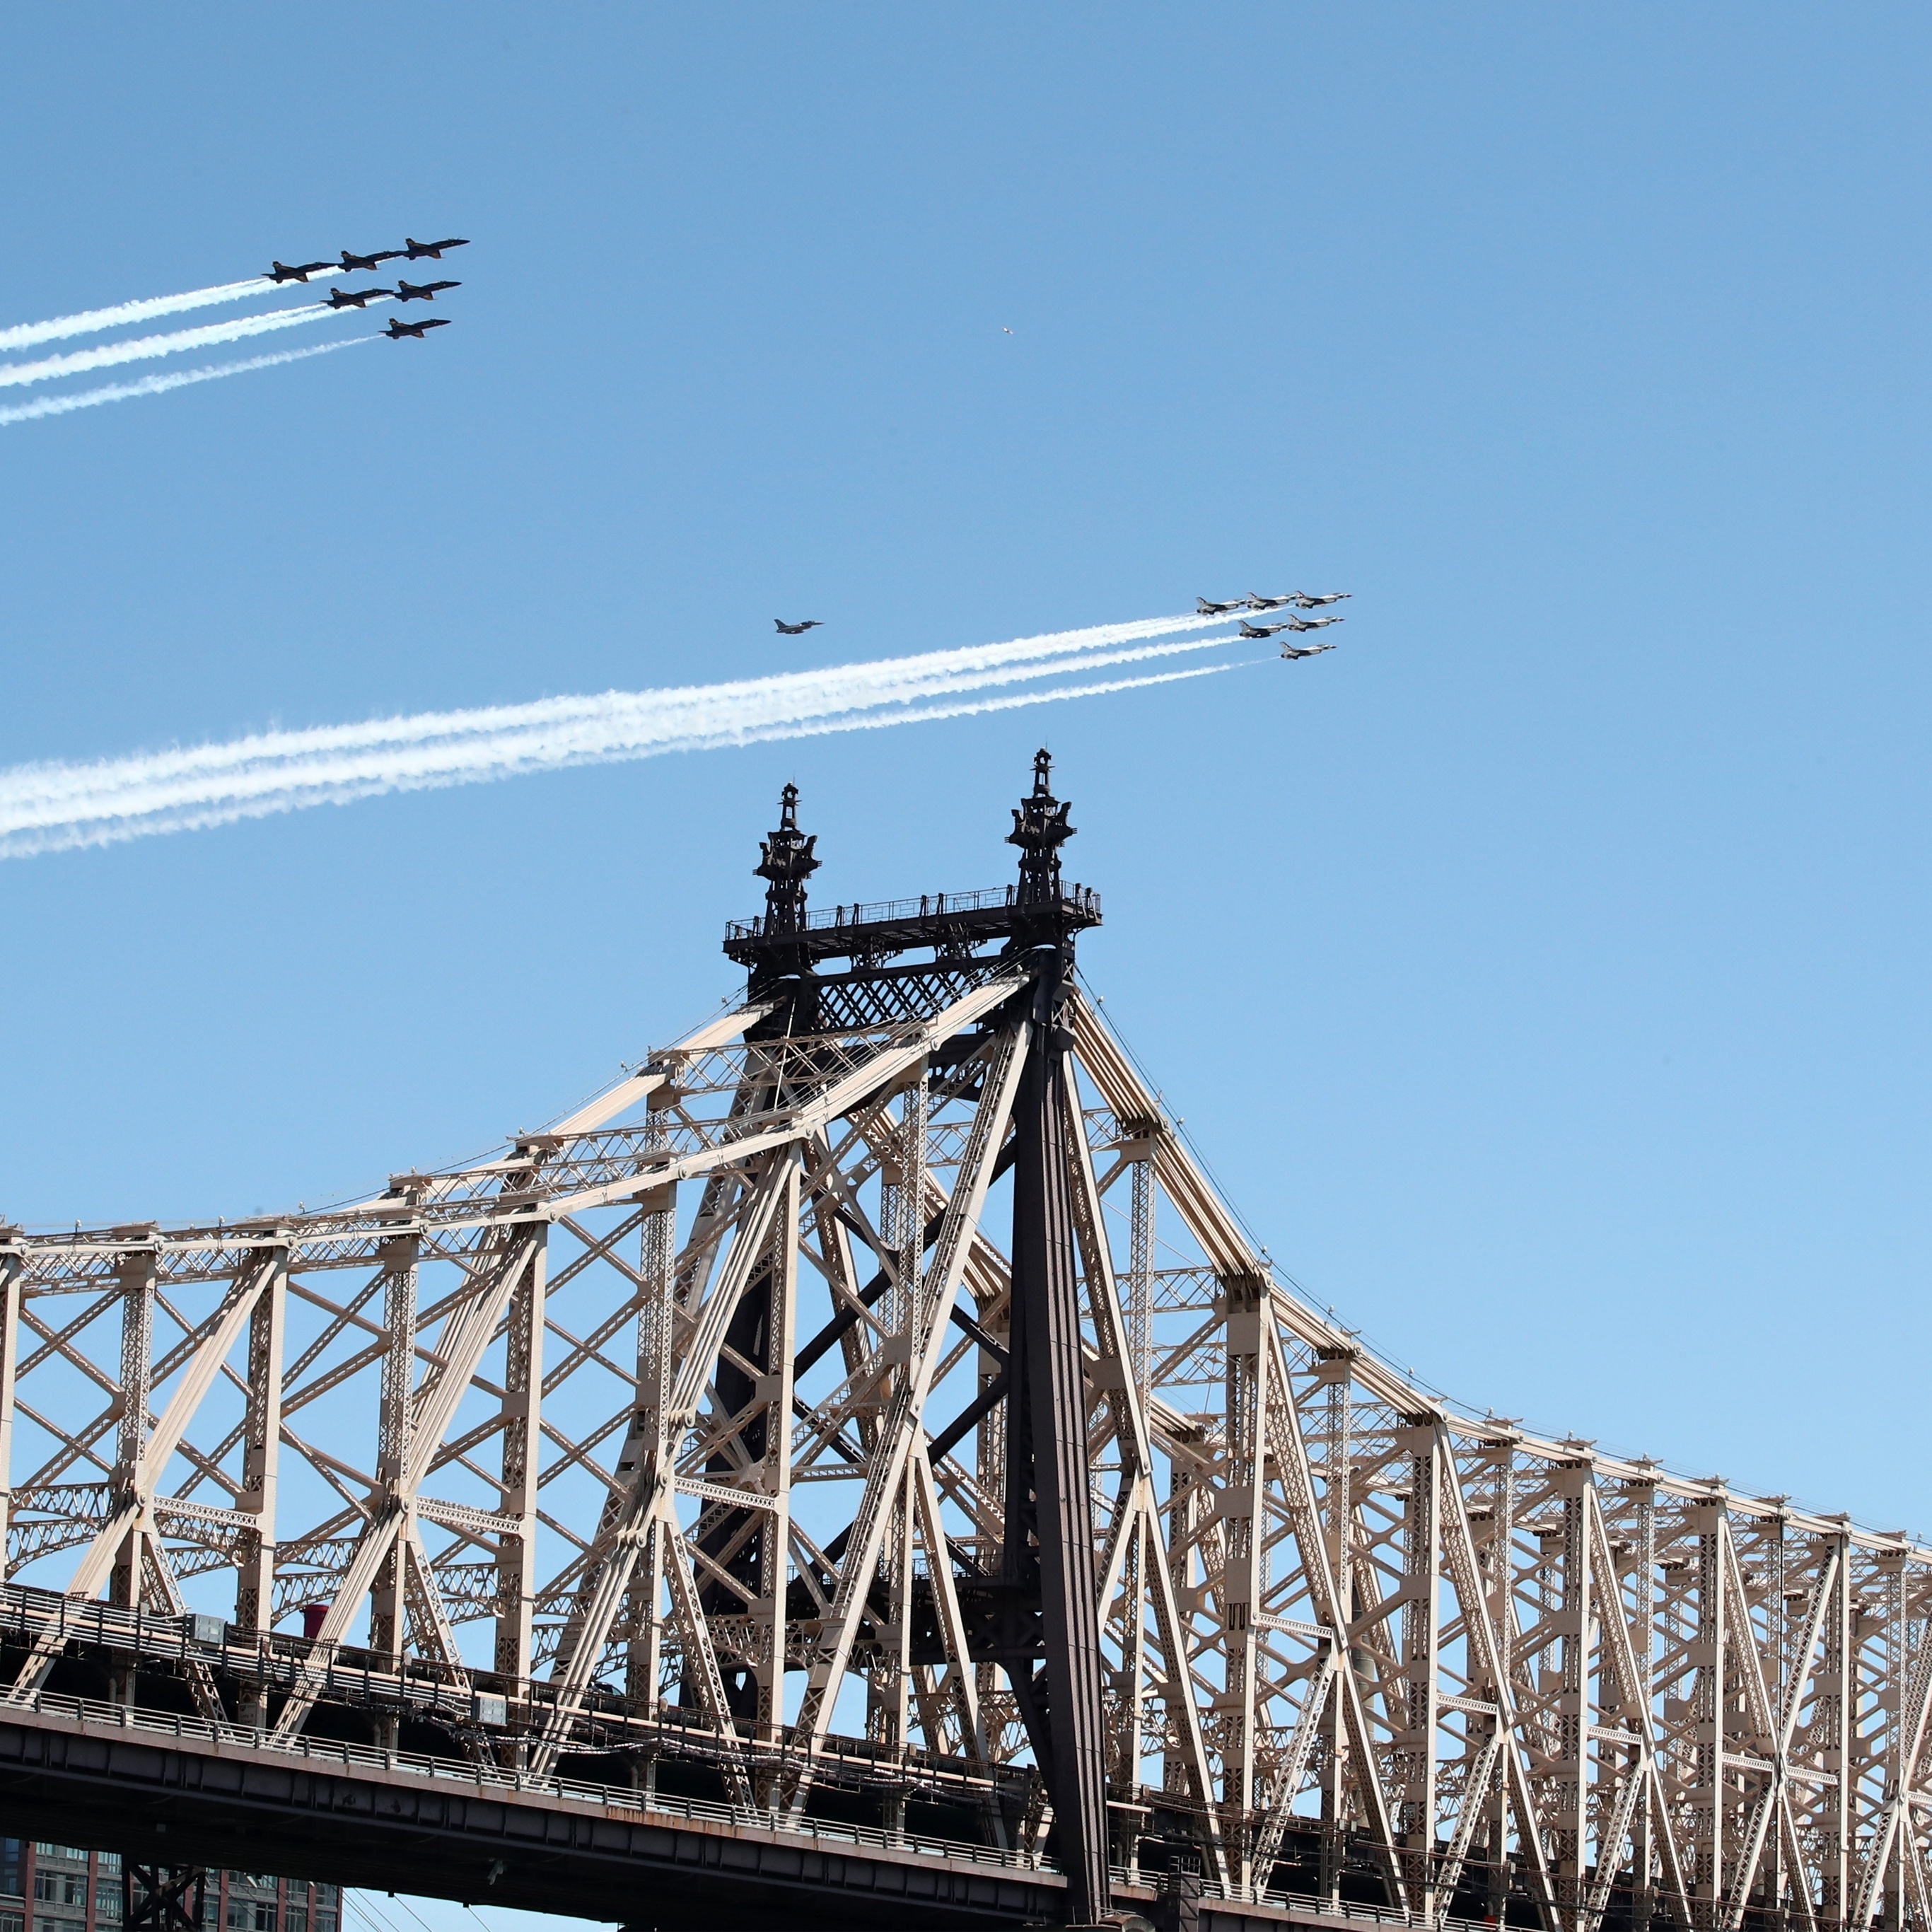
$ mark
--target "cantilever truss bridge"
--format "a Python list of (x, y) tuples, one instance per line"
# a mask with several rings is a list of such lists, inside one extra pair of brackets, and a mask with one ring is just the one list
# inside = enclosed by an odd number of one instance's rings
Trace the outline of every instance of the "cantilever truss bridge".
[(790, 796), (764, 853), (766, 911), (728, 933), (744, 1000), (572, 1114), (474, 1166), (394, 1176), (382, 1193), (342, 1210), (238, 1223), (0, 1237), (1, 1805), (152, 1855), (263, 1862), (269, 1841), (322, 1876), (638, 1917), (637, 1897), (709, 1905), (715, 1923), (901, 1922), (915, 1904), (974, 1924), (1147, 1914), (1253, 1924), (1355, 1910), (1423, 1927), (1466, 1918), (1561, 1930), (1928, 1925), (1932, 1551), (1832, 1518), (1444, 1409), (1288, 1292), (1191, 1159), (1071, 970), (1098, 901), (1060, 876), (1068, 820), (1043, 759), (1015, 820), (1018, 882), (990, 893), (807, 910), (814, 854)]

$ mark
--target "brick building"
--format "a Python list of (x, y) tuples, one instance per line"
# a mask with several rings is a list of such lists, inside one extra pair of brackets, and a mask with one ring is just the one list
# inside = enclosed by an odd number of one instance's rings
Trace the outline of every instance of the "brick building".
[[(39, 1841), (0, 1838), (0, 1932), (119, 1932), (123, 1906), (122, 1862), (119, 1855)], [(204, 1932), (342, 1932), (340, 1888), (263, 1874), (224, 1870), (209, 1872), (204, 1905)]]

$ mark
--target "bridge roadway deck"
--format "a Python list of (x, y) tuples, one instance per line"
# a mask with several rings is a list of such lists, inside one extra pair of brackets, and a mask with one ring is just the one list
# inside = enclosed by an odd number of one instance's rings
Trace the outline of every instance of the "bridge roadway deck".
[[(0, 1808), (10, 1831), (169, 1862), (276, 1870), (360, 1887), (557, 1912), (643, 1927), (701, 1925), (708, 1932), (905, 1932), (917, 1922), (969, 1932), (1063, 1921), (1063, 1882), (1021, 1853), (598, 1785), (524, 1778), (500, 1768), (311, 1738), (270, 1749), (252, 1731), (43, 1692), (30, 1706), (0, 1709)], [(1202, 1900), (1199, 1932), (1241, 1932), (1337, 1922), (1312, 1910)], [(1151, 1890), (1120, 1884), (1116, 1910), (1160, 1914)]]

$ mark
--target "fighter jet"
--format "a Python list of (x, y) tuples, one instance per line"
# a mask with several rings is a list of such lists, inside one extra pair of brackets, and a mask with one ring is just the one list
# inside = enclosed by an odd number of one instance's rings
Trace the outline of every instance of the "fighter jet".
[(325, 260), (292, 267), (276, 260), (272, 262), (271, 271), (267, 272), (266, 278), (278, 285), (291, 280), (306, 283), (309, 274), (319, 271), (334, 269), (337, 264)]
[(367, 256), (357, 255), (344, 249), (340, 254), (344, 272), (374, 272), (380, 264), (388, 260), (401, 257), (404, 251), (397, 250), (378, 251)]
[(1305, 610), (1319, 608), (1351, 598), (1353, 593), (1333, 593), (1312, 594), (1298, 592), (1281, 602), (1293, 603), (1298, 608)]
[(1329, 644), (1312, 646), (1303, 646), (1285, 644), (1281, 647), (1281, 656), (1285, 659), (1293, 661), (1311, 657), (1336, 648), (1335, 645)]
[(442, 250), (451, 247), (469, 245), (467, 238), (448, 238), (434, 242), (419, 242), (412, 238), (406, 237), (406, 257), (412, 261), (428, 258), (441, 260)]
[(778, 632), (789, 636), (801, 635), (812, 628), (823, 627), (821, 620), (806, 620), (796, 623), (788, 623), (784, 620), (774, 620)]
[(438, 327), (450, 326), (448, 318), (430, 318), (414, 323), (404, 322), (400, 318), (392, 317), (387, 326), (386, 333), (391, 340), (400, 340), (406, 337), (422, 339), (428, 330)]
[(380, 287), (373, 287), (348, 292), (332, 286), (326, 305), (338, 310), (352, 307), (361, 310), (372, 298), (394, 296), (395, 291)]
[(1238, 634), (1242, 638), (1258, 640), (1267, 638), (1291, 627), (1288, 622), (1262, 626), (1252, 626), (1244, 620), (1239, 624)]
[(1203, 598), (1197, 598), (1197, 614), (1207, 616), (1218, 616), (1246, 608), (1246, 599), (1238, 599), (1226, 602), (1214, 602)]
[(459, 281), (446, 280), (423, 285), (412, 284), (399, 278), (396, 294), (398, 300), (406, 302), (417, 299), (433, 301), (437, 292), (462, 286)]
[(1299, 633), (1318, 630), (1346, 620), (1338, 614), (1321, 618), (1307, 619), (1298, 616), (1288, 620), (1286, 623), (1274, 628), (1287, 629)]
[(1246, 607), (1257, 612), (1266, 612), (1286, 606), (1293, 601), (1292, 595), (1278, 597), (1265, 597), (1258, 593), (1250, 593), (1244, 601)]

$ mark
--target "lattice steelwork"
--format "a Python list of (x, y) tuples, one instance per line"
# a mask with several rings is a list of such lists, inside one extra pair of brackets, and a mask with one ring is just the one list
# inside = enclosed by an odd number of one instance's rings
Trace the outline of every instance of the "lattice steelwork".
[[(1096, 1917), (1145, 1818), (1198, 1841), (1211, 1890), (1238, 1899), (1286, 1883), (1334, 1896), (1367, 1870), (1413, 1918), (1511, 1915), (1561, 1927), (1928, 1924), (1932, 1551), (1832, 1518), (1446, 1410), (1288, 1292), (1218, 1197), (1066, 966), (1098, 902), (1058, 879), (1065, 820), (1042, 770), (1015, 831), (1030, 871), (1008, 892), (803, 917), (812, 852), (791, 808), (765, 851), (769, 913), (727, 940), (752, 972), (747, 1002), (649, 1060), (597, 1100), (476, 1166), (395, 1177), (382, 1194), (340, 1210), (214, 1226), (0, 1236), (0, 1469), (9, 1600), (34, 1640), (0, 1700), (30, 1701), (60, 1663), (62, 1630), (25, 1610), (35, 1586), (169, 1618), (216, 1610), (269, 1662), (251, 1688), (207, 1661), (176, 1672), (205, 1715), (286, 1739), (353, 1696), (344, 1664), (485, 1713), (467, 1746), (543, 1770), (671, 1718), (757, 1803), (808, 1806), (839, 1736), (861, 1738), (874, 1767), (946, 1767), (1000, 1842), (1046, 1831), (1089, 1873), (1076, 1916)], [(1033, 1261), (1076, 1328), (1015, 1318), (1012, 1238), (1034, 1216)], [(1018, 1812), (997, 1768), (1056, 1748), (1069, 1754)]]

